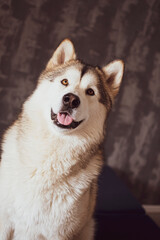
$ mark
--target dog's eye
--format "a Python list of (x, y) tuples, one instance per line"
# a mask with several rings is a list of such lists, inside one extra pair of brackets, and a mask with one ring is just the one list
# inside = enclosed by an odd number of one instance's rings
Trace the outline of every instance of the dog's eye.
[(61, 82), (63, 85), (68, 86), (69, 83), (67, 79), (63, 79)]
[(90, 88), (86, 90), (86, 94), (91, 96), (95, 95), (95, 93), (93, 89)]

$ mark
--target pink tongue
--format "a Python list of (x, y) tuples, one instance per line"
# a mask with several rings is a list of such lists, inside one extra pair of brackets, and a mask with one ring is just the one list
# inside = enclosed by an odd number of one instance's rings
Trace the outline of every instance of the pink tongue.
[(71, 124), (73, 120), (72, 117), (67, 114), (67, 115), (62, 113), (58, 113), (57, 116), (57, 118), (60, 124), (65, 125), (66, 125), (66, 126)]

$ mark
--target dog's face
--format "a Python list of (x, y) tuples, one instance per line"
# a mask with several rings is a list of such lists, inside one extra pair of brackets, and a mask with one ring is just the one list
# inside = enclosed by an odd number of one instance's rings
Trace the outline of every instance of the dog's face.
[(76, 59), (74, 48), (72, 43), (68, 40), (64, 40), (54, 53), (45, 70), (42, 74), (39, 81), (39, 87), (42, 91), (40, 96), (44, 95), (44, 99), (42, 99), (42, 107), (45, 101), (45, 116), (52, 130), (61, 133), (70, 133), (81, 130), (82, 131), (91, 131), (99, 129), (102, 133), (106, 116), (111, 107), (115, 95), (117, 94), (122, 77), (123, 71), (123, 63), (120, 61), (115, 61), (102, 69), (88, 65), (87, 65)]
[(89, 118), (94, 116), (97, 112), (98, 106), (100, 105), (98, 100), (99, 98), (99, 94), (97, 86), (97, 77), (91, 70), (87, 72), (82, 76), (83, 68), (85, 68), (85, 65), (78, 63), (67, 67), (65, 71), (58, 76), (53, 80), (53, 90), (54, 94), (51, 106), (51, 119), (53, 120), (53, 124), (57, 126), (59, 130), (73, 130), (79, 127), (89, 120)]

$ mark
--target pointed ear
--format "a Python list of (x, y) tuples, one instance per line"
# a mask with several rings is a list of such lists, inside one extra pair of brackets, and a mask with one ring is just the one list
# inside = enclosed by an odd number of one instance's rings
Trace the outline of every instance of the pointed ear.
[(116, 96), (119, 90), (123, 74), (124, 70), (124, 65), (123, 61), (119, 60), (115, 60), (104, 67), (102, 68), (106, 76), (106, 79), (107, 83), (109, 86), (114, 96)]
[(59, 65), (64, 64), (64, 63), (73, 59), (77, 59), (76, 58), (75, 50), (73, 44), (69, 39), (66, 39), (61, 42), (61, 43), (55, 51), (52, 56), (47, 65), (47, 68), (54, 67), (52, 66)]

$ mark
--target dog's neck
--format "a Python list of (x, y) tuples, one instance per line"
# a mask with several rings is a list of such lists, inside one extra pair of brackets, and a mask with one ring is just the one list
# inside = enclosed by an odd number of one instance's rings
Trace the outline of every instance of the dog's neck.
[[(19, 123), (20, 129), (17, 140), (20, 147), (20, 156), (28, 167), (34, 172), (36, 168), (42, 171), (48, 171), (47, 168), (54, 173), (55, 178), (68, 173), (76, 169), (83, 168), (88, 164), (88, 159), (90, 159), (99, 151), (100, 145), (100, 139), (98, 145), (96, 140), (93, 136), (85, 135), (73, 135), (72, 137), (68, 135), (59, 135), (51, 133), (47, 128), (43, 128), (44, 124), (42, 126), (37, 123), (37, 125), (33, 127), (32, 123), (29, 117), (23, 115), (23, 113), (19, 119)], [(26, 123), (24, 122), (24, 118), (28, 122)], [(22, 143), (25, 142), (25, 144)]]

